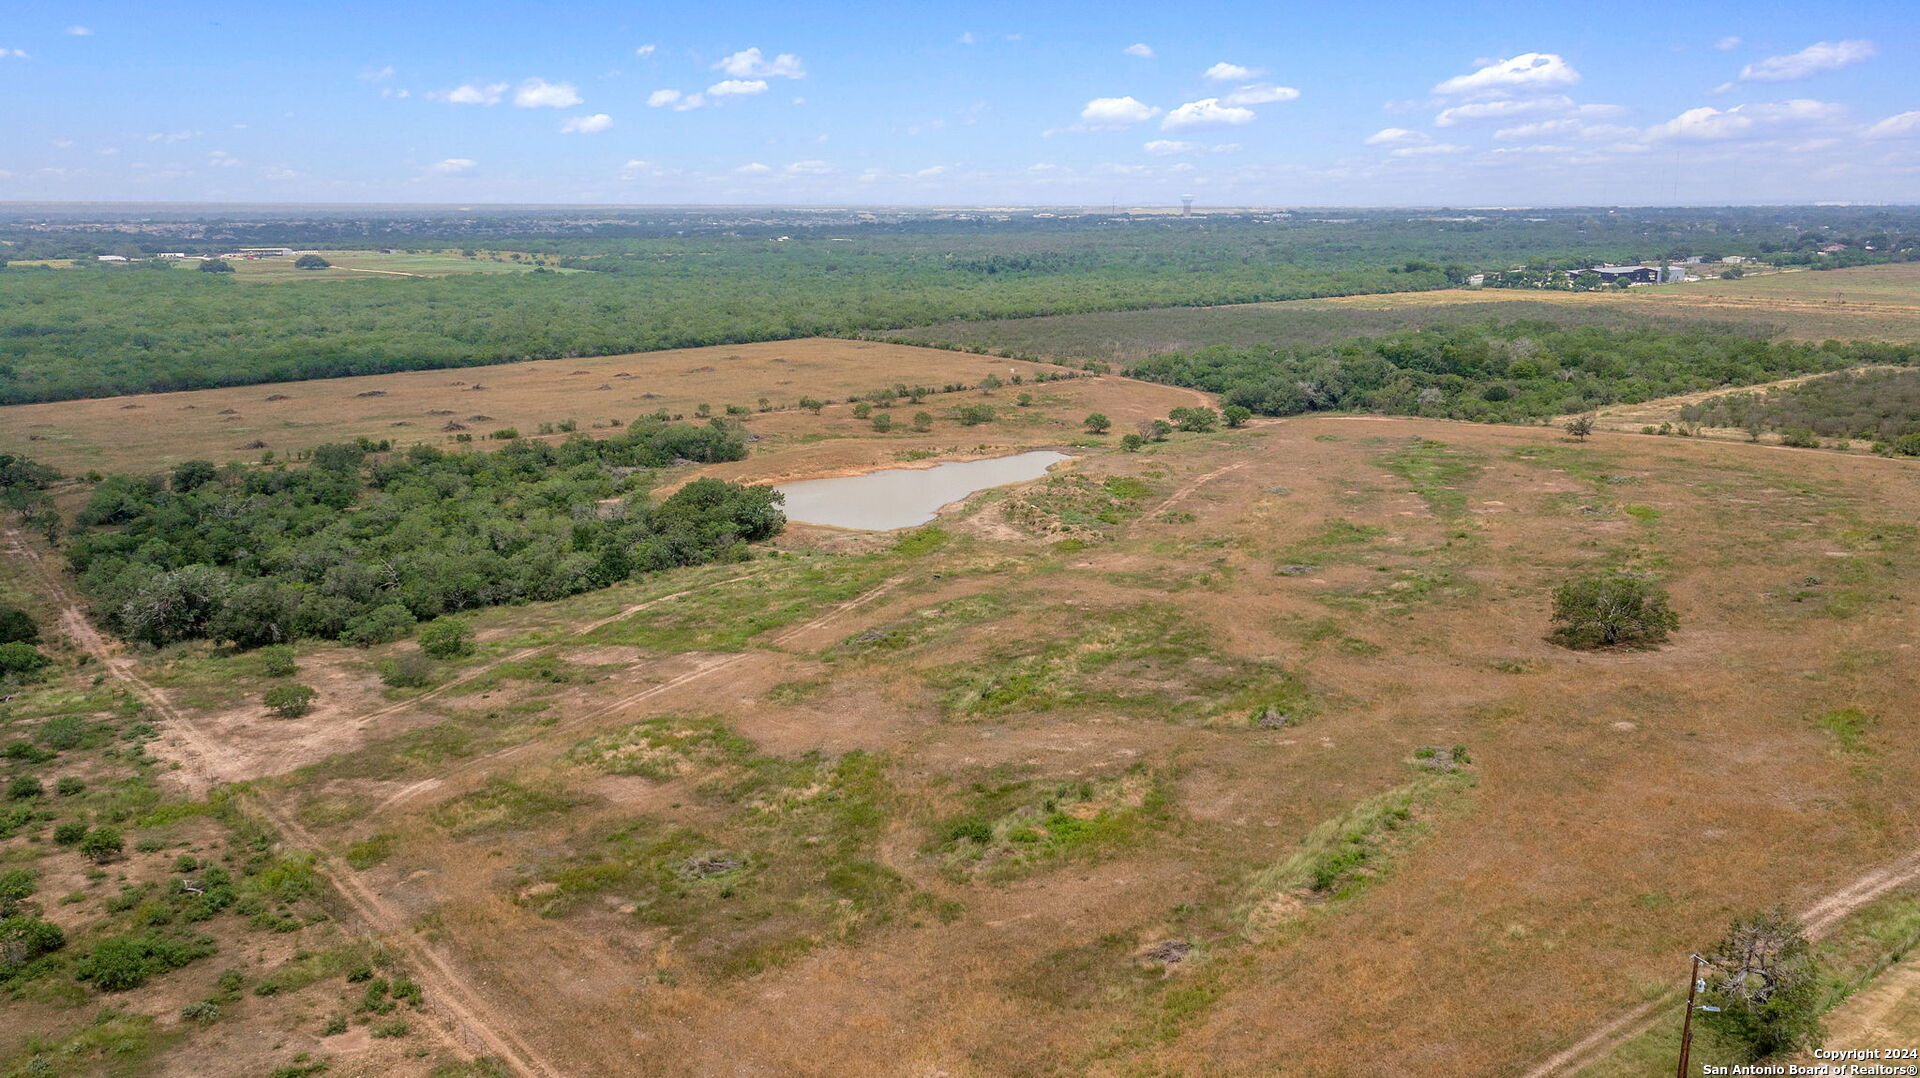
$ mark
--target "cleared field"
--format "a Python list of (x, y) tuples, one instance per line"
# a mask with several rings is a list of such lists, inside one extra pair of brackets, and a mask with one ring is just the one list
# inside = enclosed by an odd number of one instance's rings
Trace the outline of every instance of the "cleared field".
[(1268, 343), (1310, 346), (1438, 324), (1523, 319), (1613, 327), (1716, 328), (1763, 337), (1817, 341), (1835, 339), (1920, 340), (1920, 264), (1907, 263), (1819, 272), (1789, 272), (1743, 278), (1635, 288), (1626, 293), (1572, 293), (1490, 289), (1446, 290), (1214, 307), (1177, 308), (944, 324), (889, 335), (904, 342), (1009, 350), (1022, 354), (1100, 359), (1128, 363), (1156, 354), (1218, 345), (1241, 346)]
[[(323, 250), (318, 253), (332, 264), (329, 269), (308, 271), (295, 268), (291, 258), (233, 262), (236, 279), (267, 282), (361, 279), (382, 276), (433, 277), (467, 273), (525, 273), (537, 268), (532, 256), (523, 255), (520, 261), (502, 252), (477, 252), (477, 257), (469, 259), (456, 252), (410, 254), (377, 251)], [(544, 267), (555, 273), (575, 273), (580, 271), (555, 267)], [(193, 263), (183, 269), (194, 269)]]
[[(322, 689), (321, 708), (302, 720), (263, 717), (250, 660), (195, 646), (139, 657), (138, 668), (179, 710), (148, 751), (180, 763), (179, 783), (252, 780), (253, 795), (364, 898), (376, 934), (432, 955), (479, 1004), (459, 1012), (512, 1036), (528, 1073), (1342, 1074), (1365, 1068), (1439, 1076), (1516, 1073), (1683, 976), (1685, 953), (1713, 940), (1733, 914), (1782, 902), (1797, 909), (1919, 846), (1920, 687), (1897, 674), (1917, 639), (1910, 582), (1920, 549), (1909, 515), (1920, 481), (1912, 464), (1706, 442), (1603, 437), (1578, 446), (1550, 431), (1409, 420), (1310, 417), (1174, 439), (1137, 454), (1090, 451), (1060, 476), (976, 496), (932, 530), (899, 539), (793, 526), (773, 559), (666, 574), (565, 601), (475, 614), (481, 653), (438, 667), (431, 688), (386, 689), (377, 665), (413, 644), (368, 651), (301, 645), (301, 679)], [(1572, 654), (1545, 643), (1547, 592), (1570, 573), (1596, 564), (1645, 569), (1667, 580), (1683, 622), (1669, 648), (1630, 655)], [(842, 404), (797, 425), (779, 448), (713, 471), (766, 480), (895, 458), (894, 439), (855, 435)], [(1057, 443), (1084, 401), (1063, 399), (963, 435), (1013, 449)], [(1102, 378), (1039, 391), (1177, 394)], [(1864, 715), (1840, 739), (1820, 717), (1847, 707)]]
[[(359, 437), (448, 445), (457, 432), (479, 439), (506, 427), (534, 436), (540, 425), (573, 419), (587, 433), (661, 409), (692, 417), (703, 402), (722, 415), (728, 405), (754, 410), (747, 418), (757, 432), (783, 432), (797, 416), (758, 413), (761, 396), (774, 408), (792, 409), (800, 398), (841, 399), (894, 386), (973, 384), (991, 374), (1005, 380), (1061, 371), (1048, 365), (869, 342), (815, 339), (492, 366), (474, 369), (427, 371), (0, 407), (0, 451), (20, 452), (70, 472), (151, 471), (186, 459), (257, 460), (265, 448), (281, 456), (319, 444)], [(1117, 421), (1127, 421), (1126, 395), (1076, 389), (1088, 411), (1109, 408)], [(1166, 387), (1145, 400), (1191, 403), (1195, 393)], [(902, 447), (914, 438), (907, 425), (916, 407), (896, 407)], [(956, 397), (937, 393), (922, 406), (940, 416)], [(1010, 385), (995, 398), (1011, 413), (1019, 387)], [(844, 430), (868, 429), (841, 410)], [(1045, 387), (1057, 393), (1081, 384), (1070, 381)]]

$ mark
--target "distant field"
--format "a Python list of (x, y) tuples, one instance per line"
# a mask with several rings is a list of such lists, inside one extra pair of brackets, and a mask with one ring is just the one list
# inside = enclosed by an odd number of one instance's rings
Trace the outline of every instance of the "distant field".
[[(802, 396), (838, 400), (901, 383), (939, 387), (951, 382), (973, 384), (991, 373), (1005, 379), (1059, 368), (1017, 361), (867, 342), (816, 339), (501, 365), (481, 369), (411, 372), (5, 407), (0, 409), (0, 451), (22, 453), (67, 471), (147, 471), (186, 459), (257, 460), (264, 447), (281, 454), (360, 436), (445, 445), (460, 431), (479, 439), (508, 426), (532, 436), (540, 424), (575, 419), (583, 431), (661, 409), (693, 416), (702, 402), (721, 415), (728, 405), (757, 409), (763, 396), (776, 408), (791, 408)], [(1190, 391), (1168, 387), (1155, 391), (1170, 407), (1194, 396)], [(924, 404), (937, 415), (955, 399), (940, 393)], [(917, 408), (894, 409), (903, 427)], [(1011, 385), (994, 399), (1012, 398)]]
[(1638, 288), (1624, 294), (1461, 289), (1226, 306), (1169, 308), (941, 324), (903, 331), (890, 338), (911, 343), (1010, 350), (1024, 354), (1093, 358), (1129, 363), (1160, 353), (1223, 345), (1241, 347), (1258, 344), (1313, 345), (1440, 324), (1527, 319), (1618, 328), (1723, 327), (1729, 332), (1792, 340), (1861, 339), (1920, 341), (1920, 264), (1910, 263), (1821, 272), (1800, 271), (1746, 278)]
[[(456, 252), (412, 254), (405, 253), (389, 254), (378, 251), (323, 251), (317, 252), (333, 264), (328, 270), (310, 271), (293, 268), (292, 259), (264, 259), (256, 262), (234, 262), (237, 279), (265, 281), (361, 279), (380, 276), (432, 277), (463, 273), (524, 273), (536, 268), (530, 255), (516, 262), (507, 253), (485, 252), (470, 260)], [(547, 266), (555, 273), (575, 273), (580, 271)]]

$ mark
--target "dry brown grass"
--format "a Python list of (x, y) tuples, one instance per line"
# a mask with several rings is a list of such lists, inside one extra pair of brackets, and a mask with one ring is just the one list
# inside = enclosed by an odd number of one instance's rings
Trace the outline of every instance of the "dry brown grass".
[[(1078, 460), (1079, 474), (1144, 481), (1154, 509), (1083, 550), (1008, 525), (988, 493), (947, 518), (948, 544), (918, 557), (796, 526), (781, 543), (797, 560), (684, 600), (717, 622), (815, 595), (811, 612), (749, 639), (743, 652), (682, 651), (636, 621), (569, 642), (560, 635), (638, 598), (626, 590), (480, 616), (500, 648), (547, 638), (571, 680), (503, 680), (384, 717), (365, 744), (261, 789), (333, 850), (376, 834), (393, 835), (391, 856), (361, 874), (562, 1073), (874, 1074), (1514, 1072), (1672, 979), (1677, 957), (1711, 939), (1733, 913), (1781, 901), (1796, 907), (1920, 842), (1920, 792), (1902, 779), (1920, 764), (1920, 688), (1898, 675), (1917, 633), (1905, 583), (1920, 565), (1913, 527), (1895, 509), (1920, 497), (1920, 473), (1907, 463), (1692, 441), (1604, 437), (1578, 447), (1550, 431), (1401, 420), (1308, 418)], [(629, 912), (654, 893), (631, 879), (547, 917), (522, 897), (571, 851), (595, 851), (624, 826), (691, 828), (725, 849), (758, 842), (768, 808), (724, 794), (736, 772), (695, 767), (663, 781), (602, 774), (567, 758), (581, 737), (667, 714), (718, 717), (766, 758), (875, 753), (887, 781), (878, 833), (844, 854), (899, 875), (902, 895), (851, 921), (809, 904), (779, 915), (814, 946), (752, 977), (718, 973), (714, 946), (768, 925), (711, 921), (700, 938)], [(1165, 815), (1123, 841), (1039, 862), (1001, 881), (950, 874), (935, 854), (942, 823), (1005, 783), (1112, 782), (1136, 765), (1168, 782)], [(1416, 747), (1462, 743), (1472, 751), (1477, 787), (1425, 813), (1369, 887), (1337, 902), (1306, 894), (1290, 926), (1256, 944), (1238, 919), (1256, 873), (1287, 859), (1315, 826), (1410, 780)], [(1667, 578), (1684, 622), (1672, 647), (1628, 656), (1570, 654), (1545, 644), (1547, 592), (1568, 573), (1591, 564), (1634, 565)], [(835, 415), (800, 418), (784, 447), (723, 469), (736, 478), (776, 478), (887, 463), (902, 443), (858, 434)], [(1075, 397), (1020, 423), (943, 435), (1012, 447), (1056, 443), (1079, 409), (1164, 411), (1175, 391), (1104, 379), (1068, 384)], [(1225, 670), (1292, 674), (1313, 701), (1301, 726), (1258, 730), (1192, 704)], [(434, 809), (502, 778), (571, 797), (575, 806), (464, 834), (434, 822)], [(1842, 706), (1878, 716), (1864, 754), (1841, 751), (1809, 717)], [(1404, 463), (1416, 436), (1447, 442), (1455, 469), (1439, 478)], [(1196, 957), (1167, 970), (1138, 956), (1169, 937), (1201, 941)], [(709, 662), (713, 671), (611, 711), (605, 706)], [(898, 649), (861, 652), (844, 642), (908, 627)], [(1002, 678), (994, 707), (977, 707), (979, 675)], [(843, 378), (864, 389), (892, 348)]]
[[(541, 424), (574, 419), (586, 434), (614, 418), (623, 423), (660, 409), (692, 416), (701, 402), (720, 415), (729, 404), (757, 410), (761, 396), (778, 408), (791, 408), (802, 397), (844, 398), (895, 385), (973, 384), (986, 376), (1060, 370), (1050, 365), (870, 342), (812, 339), (792, 341), (357, 377), (15, 406), (0, 409), (0, 451), (20, 452), (70, 472), (151, 471), (188, 459), (256, 461), (262, 450), (241, 448), (259, 441), (279, 455), (357, 436), (444, 445), (453, 437), (441, 428), (455, 421), (482, 443), (489, 432), (510, 427), (532, 436)], [(773, 413), (754, 421), (817, 433), (798, 417)], [(898, 441), (909, 441), (912, 407), (895, 407)], [(937, 413), (955, 398), (936, 395), (922, 407)], [(1016, 387), (1008, 386), (995, 397), (1011, 413)], [(870, 425), (853, 420), (838, 408), (846, 430), (868, 430)]]

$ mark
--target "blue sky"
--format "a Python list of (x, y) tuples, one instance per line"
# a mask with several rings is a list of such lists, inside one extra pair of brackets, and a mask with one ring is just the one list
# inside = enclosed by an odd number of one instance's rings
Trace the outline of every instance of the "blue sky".
[(0, 200), (1167, 205), (1190, 193), (1202, 205), (1500, 205), (1920, 201), (1920, 8), (1910, 0), (1652, 3), (959, 3), (413, 3), (11, 2), (0, 13)]

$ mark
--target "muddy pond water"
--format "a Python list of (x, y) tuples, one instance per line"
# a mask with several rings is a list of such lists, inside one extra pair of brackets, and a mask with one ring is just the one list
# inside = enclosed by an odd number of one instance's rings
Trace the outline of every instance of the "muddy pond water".
[(802, 481), (775, 486), (785, 497), (784, 514), (792, 521), (854, 529), (882, 531), (916, 526), (932, 521), (939, 509), (984, 489), (1034, 479), (1044, 474), (1054, 464), (1071, 458), (1066, 454), (1050, 451), (1033, 451), (1000, 458), (940, 464), (931, 468), (882, 470), (856, 476)]

